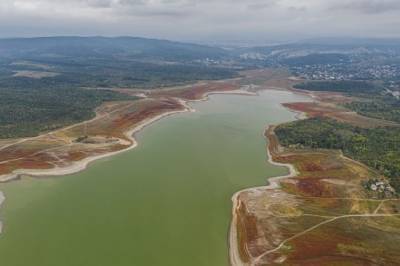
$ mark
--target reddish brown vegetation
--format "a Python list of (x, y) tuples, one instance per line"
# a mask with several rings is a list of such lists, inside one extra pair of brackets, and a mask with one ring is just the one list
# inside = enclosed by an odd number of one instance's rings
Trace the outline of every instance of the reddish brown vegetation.
[(142, 105), (130, 112), (125, 113), (118, 117), (112, 121), (110, 130), (108, 132), (109, 136), (117, 137), (122, 138), (126, 138), (124, 135), (124, 131), (141, 122), (147, 119), (155, 117), (163, 113), (174, 111), (182, 110), (184, 108), (176, 99), (168, 99), (151, 100), (147, 100), (146, 105)]
[[(82, 160), (90, 156), (100, 155), (128, 148), (130, 141), (126, 136), (126, 132), (144, 122), (165, 113), (182, 110), (186, 109), (178, 99), (191, 100), (201, 99), (206, 94), (215, 91), (226, 91), (238, 89), (240, 87), (233, 81), (225, 81), (223, 82), (207, 82), (191, 86), (187, 86), (181, 89), (167, 89), (149, 92), (147, 98), (141, 100), (120, 102), (106, 103), (97, 110), (98, 117), (91, 121), (44, 135), (36, 138), (28, 139), (22, 142), (15, 141), (15, 144), (3, 149), (0, 153), (0, 175), (6, 175), (18, 169), (50, 169), (56, 166), (61, 167), (67, 166), (74, 162)], [(90, 137), (100, 137), (105, 141), (98, 143), (90, 143), (76, 142), (76, 140), (83, 136)], [(132, 91), (121, 89), (120, 92), (132, 95), (140, 91)]]
[(303, 171), (312, 172), (320, 171), (324, 170), (321, 165), (317, 164), (313, 162), (306, 162), (301, 165), (301, 168)]
[(286, 107), (293, 110), (306, 113), (308, 117), (325, 117), (337, 120), (338, 121), (352, 124), (357, 126), (364, 127), (392, 126), (396, 124), (395, 123), (387, 121), (365, 117), (360, 115), (356, 113), (335, 105), (334, 102), (323, 102), (320, 101), (316, 102), (304, 102), (288, 103), (282, 104)]
[(186, 100), (197, 100), (202, 98), (206, 94), (212, 92), (221, 92), (235, 90), (239, 88), (237, 84), (234, 81), (228, 82), (216, 82), (204, 84), (198, 84), (188, 87), (166, 90), (161, 90), (149, 93), (150, 96), (155, 97), (169, 97), (180, 98)]
[(298, 181), (296, 184), (296, 189), (299, 193), (299, 194), (304, 196), (321, 197), (330, 197), (335, 196), (335, 192), (327, 183), (323, 182), (321, 182), (321, 178), (320, 178), (298, 177)]
[[(247, 259), (258, 265), (373, 265), (377, 264), (390, 265), (399, 258), (399, 249), (390, 245), (384, 246), (392, 252), (384, 253), (375, 247), (375, 242), (371, 241), (371, 237), (383, 244), (386, 239), (395, 238), (400, 233), (394, 224), (400, 224), (398, 216), (390, 216), (380, 220), (368, 217), (342, 218), (329, 224), (330, 219), (350, 214), (372, 214), (381, 203), (379, 200), (371, 202), (360, 182), (374, 174), (366, 166), (342, 157), (339, 152), (285, 149), (279, 145), (279, 141), (274, 133), (274, 126), (267, 130), (266, 135), (269, 141), (269, 149), (274, 161), (293, 164), (299, 172), (297, 176), (282, 180), (282, 188), (241, 194), (241, 209), (246, 210), (238, 213), (238, 231), (247, 233), (239, 242), (240, 249), (245, 250)], [(395, 199), (381, 205), (380, 213), (398, 214), (399, 201)], [(283, 247), (272, 252), (267, 252), (272, 250), (287, 239)], [(325, 221), (329, 221), (309, 232), (305, 231)]]
[(256, 231), (257, 222), (256, 218), (248, 213), (244, 204), (241, 204), (240, 199), (238, 202), (240, 206), (238, 210), (239, 215), (240, 219), (238, 219), (237, 224), (237, 230), (239, 246), (239, 251), (242, 261), (248, 262), (250, 254), (248, 254), (247, 247), (247, 243), (251, 243), (257, 235), (257, 229)]

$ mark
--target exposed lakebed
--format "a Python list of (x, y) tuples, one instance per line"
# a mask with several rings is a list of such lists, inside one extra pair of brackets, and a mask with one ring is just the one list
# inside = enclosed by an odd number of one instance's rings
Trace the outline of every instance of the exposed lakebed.
[(146, 128), (137, 135), (139, 144), (137, 148), (96, 162), (83, 172), (68, 176), (40, 179), (26, 178), (20, 181), (0, 185), (0, 190), (5, 193), (6, 200), (0, 211), (1, 219), (4, 224), (3, 232), (0, 236), (0, 264), (10, 266), (30, 265), (37, 266), (92, 266), (169, 265), (173, 266), (188, 265), (228, 265), (228, 235), (232, 205), (231, 198), (234, 193), (242, 189), (266, 184), (268, 177), (285, 174), (287, 169), (267, 164), (265, 140), (263, 134), (267, 125), (293, 120), (295, 115), (283, 107), (280, 103), (307, 100), (302, 96), (283, 91), (269, 91), (262, 91), (259, 96), (225, 95), (212, 95), (210, 100), (191, 104), (198, 112), (179, 114), (160, 120)]

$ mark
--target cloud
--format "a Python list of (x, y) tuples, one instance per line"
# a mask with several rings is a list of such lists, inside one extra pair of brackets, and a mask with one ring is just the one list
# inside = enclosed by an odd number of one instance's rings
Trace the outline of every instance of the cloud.
[(280, 2), (277, 0), (267, 0), (263, 1), (249, 1), (251, 2), (247, 4), (247, 7), (251, 10), (263, 10), (261, 9), (276, 7), (276, 5)]
[(112, 0), (86, 0), (87, 5), (92, 6), (90, 7), (106, 8), (110, 8), (112, 6), (113, 2)]
[(333, 9), (338, 9), (350, 11), (354, 11), (367, 14), (375, 14), (389, 12), (398, 12), (400, 9), (400, 0), (353, 0), (349, 1), (340, 2), (340, 1), (332, 6)]
[(134, 35), (184, 40), (246, 40), (300, 39), (325, 36), (394, 37), (400, 37), (400, 0), (67, 0), (0, 0), (0, 36), (65, 35)]

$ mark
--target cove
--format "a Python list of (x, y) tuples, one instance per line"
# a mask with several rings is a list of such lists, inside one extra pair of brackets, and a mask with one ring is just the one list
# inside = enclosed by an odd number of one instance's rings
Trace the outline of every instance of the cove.
[(181, 266), (215, 266), (228, 265), (228, 235), (232, 205), (231, 198), (234, 193), (242, 189), (266, 184), (269, 177), (285, 174), (287, 169), (267, 164), (266, 141), (263, 136), (264, 130), (268, 125), (294, 120), (294, 114), (284, 108), (280, 103), (308, 100), (307, 98), (284, 91), (269, 90), (260, 92), (260, 96), (224, 95), (212, 95), (208, 101), (192, 103), (197, 112), (175, 115), (158, 121), (142, 130), (137, 136), (139, 144), (137, 148), (93, 163), (83, 172), (67, 176), (42, 179), (25, 178), (20, 181), (0, 185), (0, 190), (4, 192), (6, 200), (0, 212), (4, 227), (0, 239), (0, 265), (9, 266), (154, 266), (162, 265)]

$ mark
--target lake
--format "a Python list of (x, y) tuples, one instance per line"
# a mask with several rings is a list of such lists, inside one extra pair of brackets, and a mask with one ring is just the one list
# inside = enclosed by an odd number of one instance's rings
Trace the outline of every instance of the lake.
[(267, 184), (267, 178), (287, 173), (287, 169), (267, 164), (266, 141), (263, 136), (264, 130), (268, 125), (294, 120), (294, 114), (279, 104), (284, 102), (303, 101), (307, 98), (284, 91), (262, 91), (259, 96), (223, 95), (212, 95), (210, 100), (191, 104), (197, 111), (193, 113), (178, 114), (158, 121), (147, 127), (137, 135), (139, 144), (137, 148), (96, 162), (83, 172), (68, 176), (40, 179), (25, 178), (20, 181), (0, 185), (0, 190), (5, 193), (6, 200), (0, 212), (5, 229), (0, 236), (0, 265), (9, 266), (147, 266), (199, 266), (228, 265), (228, 235), (232, 205), (231, 196), (240, 189)]

